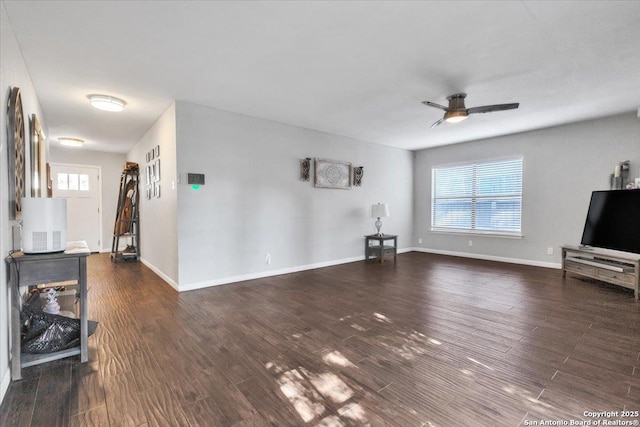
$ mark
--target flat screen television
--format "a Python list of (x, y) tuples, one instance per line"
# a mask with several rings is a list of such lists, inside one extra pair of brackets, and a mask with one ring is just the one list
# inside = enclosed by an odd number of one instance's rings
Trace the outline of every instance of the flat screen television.
[(628, 190), (593, 191), (581, 241), (582, 245), (616, 250), (640, 254), (640, 189)]

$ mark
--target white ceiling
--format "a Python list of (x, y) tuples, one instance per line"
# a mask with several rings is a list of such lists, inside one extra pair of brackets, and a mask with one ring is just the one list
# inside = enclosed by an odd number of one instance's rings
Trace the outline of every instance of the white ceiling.
[[(640, 1), (535, 1), (463, 2), (423, 1), (354, 2), (320, 1), (311, 2), (103, 1), (20, 1), (3, 1), (11, 21), (41, 103), (53, 146), (57, 137), (68, 136), (86, 139), (86, 149), (127, 152), (175, 99), (410, 150), (518, 132), (633, 111), (640, 106)], [(425, 99), (445, 105), (448, 94), (467, 92), (467, 107), (520, 101), (518, 110), (474, 115), (462, 123), (428, 127), (442, 116), (442, 111), (422, 105)], [(129, 103), (124, 113), (109, 113), (89, 108), (87, 94), (102, 93), (123, 98)]]

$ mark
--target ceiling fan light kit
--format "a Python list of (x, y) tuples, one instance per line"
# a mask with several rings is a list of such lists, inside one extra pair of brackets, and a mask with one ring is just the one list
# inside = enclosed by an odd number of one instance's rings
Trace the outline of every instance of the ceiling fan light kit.
[(119, 112), (123, 111), (126, 104), (124, 100), (114, 97), (106, 95), (97, 95), (89, 95), (88, 98), (92, 106), (98, 109), (106, 111), (115, 112)]
[(431, 128), (438, 126), (444, 121), (451, 123), (458, 123), (468, 118), (469, 114), (485, 113), (519, 108), (519, 103), (502, 104), (482, 106), (480, 107), (466, 108), (464, 101), (467, 95), (463, 93), (457, 93), (446, 98), (449, 102), (448, 107), (428, 101), (423, 101), (423, 104), (431, 107), (438, 108), (445, 111), (443, 118), (437, 121), (431, 125)]
[(446, 112), (444, 116), (444, 120), (449, 123), (458, 123), (468, 118), (468, 114), (464, 111), (452, 111), (450, 112)]

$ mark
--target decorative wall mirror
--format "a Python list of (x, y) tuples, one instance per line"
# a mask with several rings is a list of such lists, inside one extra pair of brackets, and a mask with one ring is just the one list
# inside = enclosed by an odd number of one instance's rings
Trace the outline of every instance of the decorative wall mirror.
[(8, 161), (9, 205), (10, 203), (9, 219), (20, 219), (22, 210), (21, 201), (25, 193), (25, 137), (23, 112), (21, 96), (19, 88), (15, 87), (10, 89), (7, 105), (7, 129)]

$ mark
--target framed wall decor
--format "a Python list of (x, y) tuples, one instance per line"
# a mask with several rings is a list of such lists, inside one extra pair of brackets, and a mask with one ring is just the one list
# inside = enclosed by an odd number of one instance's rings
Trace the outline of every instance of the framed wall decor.
[(154, 181), (160, 181), (160, 161), (159, 159), (155, 161), (154, 166)]
[(352, 166), (350, 162), (346, 162), (324, 159), (317, 159), (316, 157), (314, 168), (314, 186), (318, 188), (351, 189), (351, 180)]
[(10, 204), (9, 219), (21, 219), (21, 200), (25, 194), (25, 136), (23, 110), (20, 89), (15, 87), (9, 89), (9, 95), (7, 105), (7, 132), (8, 162), (9, 206)]
[(300, 161), (300, 180), (306, 182), (310, 180), (311, 158), (305, 158)]
[(47, 197), (53, 197), (52, 194), (53, 187), (51, 173), (51, 168), (49, 163), (46, 163), (46, 179)]
[(44, 143), (43, 133), (38, 119), (36, 115), (33, 113), (29, 120), (30, 124), (30, 155), (31, 177), (31, 197), (41, 197), (43, 194), (41, 186), (42, 180), (42, 172), (41, 168)]
[(153, 148), (154, 158), (159, 158), (160, 154), (160, 149), (159, 145), (156, 145), (154, 149)]
[(363, 169), (365, 168), (361, 166), (358, 167), (354, 167), (353, 170), (353, 182), (354, 186), (359, 187), (362, 185)]

